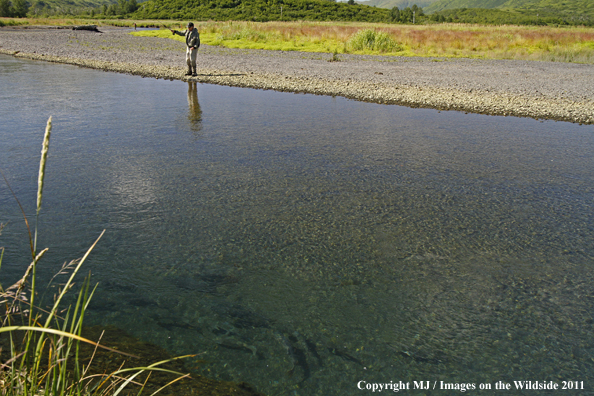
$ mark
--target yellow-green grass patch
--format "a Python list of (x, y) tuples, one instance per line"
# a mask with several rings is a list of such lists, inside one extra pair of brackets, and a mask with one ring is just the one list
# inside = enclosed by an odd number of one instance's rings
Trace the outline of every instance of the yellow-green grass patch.
[[(325, 22), (214, 22), (210, 21), (195, 24), (201, 33), (201, 39), (205, 44), (222, 46), (229, 48), (246, 48), (291, 51), (388, 55), (432, 57), (459, 57), (493, 59), (513, 59), (594, 63), (594, 29), (573, 27), (565, 28), (543, 27), (464, 25), (449, 24), (414, 26), (365, 23)], [(136, 35), (174, 38), (183, 41), (183, 37), (175, 37), (167, 30), (161, 31), (145, 31), (132, 33)], [(368, 41), (369, 36), (383, 40), (384, 46), (372, 45), (356, 45), (356, 39), (362, 37)]]

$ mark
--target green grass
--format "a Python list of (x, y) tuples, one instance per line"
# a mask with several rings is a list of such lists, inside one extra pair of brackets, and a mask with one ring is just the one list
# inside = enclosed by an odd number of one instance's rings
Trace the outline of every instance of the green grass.
[[(557, 28), (545, 26), (492, 26), (449, 24), (439, 24), (419, 26), (410, 26), (363, 23), (289, 22), (270, 22), (266, 23), (244, 22), (202, 22), (196, 24), (202, 43), (230, 48), (243, 48), (290, 51), (408, 56), (462, 58), (538, 60), (583, 63), (594, 63), (594, 28), (572, 27)], [(136, 36), (160, 37), (184, 41), (182, 36), (173, 36), (169, 30), (132, 32)]]
[[(285, 51), (318, 52), (332, 53), (336, 48), (342, 48), (344, 44), (336, 40), (329, 40), (311, 39), (303, 37), (297, 38), (293, 40), (285, 40), (280, 34), (259, 32), (259, 31), (247, 28), (237, 30), (231, 30), (214, 33), (200, 33), (200, 37), (201, 43), (216, 46), (222, 46), (228, 48), (276, 50)], [(185, 42), (185, 38), (177, 35), (172, 35), (170, 30), (145, 31), (131, 32), (132, 35), (143, 37), (157, 37), (173, 39), (181, 42)]]
[(30, 23), (26, 20), (23, 20), (15, 18), (0, 18), (0, 27), (7, 26), (18, 26), (27, 25)]
[[(196, 22), (202, 43), (229, 48), (292, 51), (327, 53), (347, 53), (381, 55), (460, 58), (538, 60), (594, 64), (594, 27), (512, 26), (489, 26), (474, 24), (393, 25), (377, 23), (355, 22), (253, 22), (233, 21), (223, 22)], [(175, 20), (146, 20), (28, 18), (18, 21), (33, 25), (64, 25), (89, 24), (131, 27), (136, 23), (138, 27), (161, 27), (161, 30), (132, 32), (135, 35), (167, 38), (184, 42), (184, 37), (172, 35), (168, 28), (183, 30), (187, 21)], [(359, 35), (373, 35), (372, 46)]]
[[(178, 358), (164, 360), (144, 367), (128, 368), (121, 367), (115, 371), (91, 376), (89, 370), (92, 362), (86, 365), (79, 363), (83, 357), (79, 353), (81, 342), (122, 354), (132, 356), (103, 346), (81, 336), (85, 313), (95, 291), (88, 277), (83, 281), (74, 305), (64, 307), (65, 295), (72, 291), (75, 278), (103, 234), (96, 240), (81, 259), (75, 260), (63, 266), (59, 273), (68, 275), (67, 281), (59, 287), (59, 291), (52, 304), (46, 310), (40, 307), (42, 302), (38, 301), (37, 268), (48, 249), (37, 250), (37, 217), (42, 207), (43, 189), (52, 126), (49, 118), (44, 137), (38, 177), (36, 216), (32, 231), (24, 209), (15, 195), (15, 200), (21, 209), (28, 233), (32, 261), (19, 281), (5, 288), (0, 285), (0, 300), (6, 311), (1, 315), (2, 325), (0, 335), (8, 335), (8, 350), (3, 351), (0, 373), (0, 395), (5, 396), (72, 396), (111, 395), (116, 396), (129, 388), (139, 386), (133, 393), (141, 394), (145, 386), (137, 381), (140, 375), (150, 372), (165, 372), (177, 375), (168, 385), (187, 376), (161, 367), (162, 365)], [(4, 248), (0, 248), (0, 269), (2, 264)], [(9, 188), (8, 180), (1, 173)]]

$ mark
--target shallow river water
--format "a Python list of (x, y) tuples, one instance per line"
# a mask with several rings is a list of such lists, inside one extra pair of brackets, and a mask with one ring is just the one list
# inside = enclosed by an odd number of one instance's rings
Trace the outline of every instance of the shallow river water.
[[(0, 56), (0, 168), (33, 220), (39, 155), (46, 120), (53, 115), (53, 130), (39, 230), (39, 247), (49, 247), (41, 273), (52, 276), (66, 260), (80, 257), (104, 229), (106, 233), (85, 266), (99, 284), (87, 323), (113, 324), (142, 339), (163, 346), (173, 354), (204, 353), (190, 367), (213, 378), (248, 382), (268, 395), (352, 395), (373, 393), (362, 388), (377, 383), (409, 383), (409, 394), (455, 394), (439, 388), (475, 386), (465, 393), (492, 394), (478, 389), (514, 381), (583, 381), (583, 389), (567, 394), (591, 394), (594, 378), (594, 126), (360, 103), (345, 99), (156, 80)], [(6, 249), (1, 271), (3, 286), (21, 274), (28, 263), (26, 230), (18, 207), (3, 180), (0, 186), (0, 223), (6, 223), (0, 242)]]

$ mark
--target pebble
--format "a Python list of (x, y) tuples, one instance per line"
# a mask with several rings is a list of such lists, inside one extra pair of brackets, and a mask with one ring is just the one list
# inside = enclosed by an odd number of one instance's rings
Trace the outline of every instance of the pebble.
[(185, 77), (185, 47), (183, 43), (163, 38), (137, 37), (128, 34), (130, 29), (100, 27), (101, 33), (43, 28), (2, 27), (0, 31), (0, 53), (24, 58), (71, 64), (84, 67), (161, 79), (190, 81), (231, 86), (343, 97), (361, 101), (494, 115), (515, 116), (564, 121), (583, 124), (594, 124), (594, 65), (550, 62), (499, 60), (416, 58), (339, 54), (339, 62), (329, 62), (333, 54), (237, 49), (231, 49), (202, 45), (199, 51), (197, 77)]

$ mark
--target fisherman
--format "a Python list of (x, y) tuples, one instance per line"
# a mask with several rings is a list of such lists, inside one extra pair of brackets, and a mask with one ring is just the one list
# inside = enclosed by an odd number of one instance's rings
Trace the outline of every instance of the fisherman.
[(200, 40), (198, 31), (194, 28), (194, 24), (190, 21), (187, 25), (187, 29), (184, 33), (176, 30), (171, 30), (172, 34), (176, 34), (181, 36), (185, 36), (186, 43), (187, 47), (186, 56), (186, 60), (188, 67), (188, 71), (185, 76), (197, 76), (196, 69), (196, 63), (197, 51), (200, 45)]

